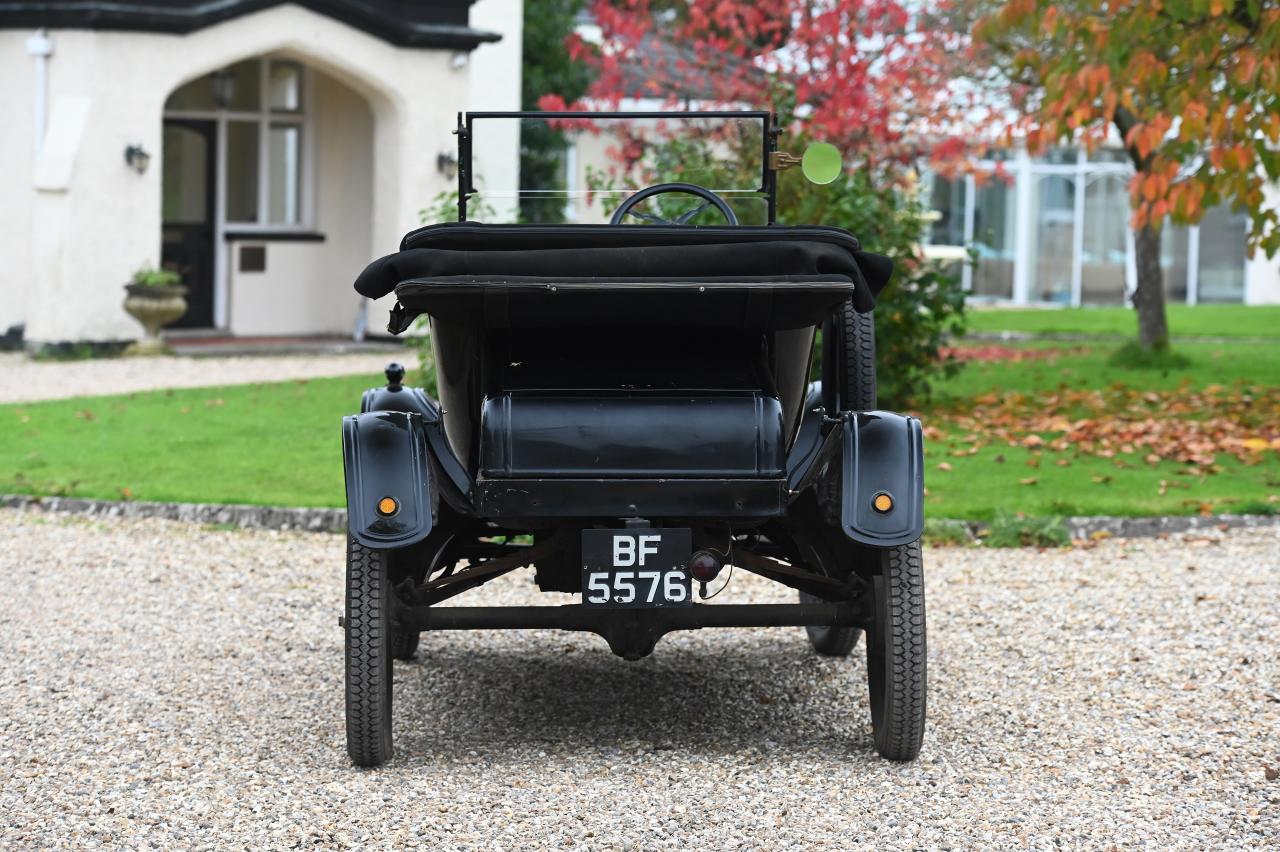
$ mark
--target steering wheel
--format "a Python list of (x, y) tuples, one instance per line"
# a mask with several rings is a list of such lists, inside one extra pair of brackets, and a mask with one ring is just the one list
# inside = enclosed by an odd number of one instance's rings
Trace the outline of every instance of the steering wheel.
[[(691, 183), (672, 182), (652, 185), (631, 195), (615, 211), (610, 221), (611, 226), (621, 224), (627, 214), (650, 224), (686, 226), (698, 215), (710, 206), (714, 206), (724, 217), (729, 225), (737, 226), (739, 222), (734, 212), (723, 198), (706, 188)], [(667, 219), (650, 214), (636, 212), (632, 209), (640, 202), (657, 195), (677, 192), (693, 195), (704, 199), (702, 204), (681, 214), (674, 219)]]

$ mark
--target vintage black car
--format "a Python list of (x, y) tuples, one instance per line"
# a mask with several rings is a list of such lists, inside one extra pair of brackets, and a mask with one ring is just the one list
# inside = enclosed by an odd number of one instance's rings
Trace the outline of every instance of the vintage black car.
[[(797, 159), (778, 151), (779, 130), (767, 112), (470, 114), (459, 116), (458, 221), (426, 226), (406, 235), (398, 252), (371, 263), (354, 285), (367, 298), (396, 294), (388, 330), (399, 334), (427, 316), (438, 372), (438, 399), (403, 383), (404, 369), (389, 366), (386, 386), (369, 390), (342, 426), (349, 524), (345, 610), (347, 751), (358, 766), (378, 765), (392, 756), (392, 659), (413, 659), (422, 632), (500, 628), (594, 631), (618, 657), (639, 660), (668, 632), (712, 627), (803, 626), (817, 654), (847, 657), (864, 631), (874, 747), (889, 760), (912, 760), (920, 750), (925, 718), (925, 624), (920, 540), (923, 524), (922, 431), (918, 419), (877, 409), (873, 303), (892, 275), (892, 261), (863, 250), (855, 236), (835, 227), (774, 224), (778, 172)], [(503, 224), (468, 221), (468, 205), (488, 204), (477, 160), (485, 128), (497, 120), (540, 121), (601, 147), (615, 127), (651, 141), (657, 154), (632, 160), (607, 189), (566, 190), (567, 205), (621, 201), (605, 223)], [(740, 173), (750, 158), (751, 186), (718, 176), (646, 185), (675, 146), (670, 125), (698, 126), (697, 143)], [(531, 568), (539, 590), (580, 594), (579, 603), (530, 607), (446, 606), (448, 600), (520, 568)], [(798, 590), (797, 603), (735, 605), (729, 592), (703, 603), (725, 584), (729, 565)]]

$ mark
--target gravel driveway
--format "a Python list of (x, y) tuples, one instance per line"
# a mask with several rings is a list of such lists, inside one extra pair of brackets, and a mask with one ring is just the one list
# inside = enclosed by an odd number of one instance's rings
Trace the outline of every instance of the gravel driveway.
[[(1274, 529), (1187, 540), (1106, 542), (1093, 549), (1050, 552), (943, 549), (926, 552), (930, 616), (930, 727), (918, 762), (894, 766), (874, 756), (864, 702), (864, 661), (817, 659), (798, 629), (674, 633), (640, 664), (615, 659), (596, 637), (549, 632), (444, 634), (425, 638), (418, 662), (395, 665), (397, 758), (381, 771), (354, 771), (345, 761), (341, 697), (341, 538), (303, 533), (227, 532), (154, 520), (100, 521), (0, 511), (0, 846), (172, 848), (415, 847), (437, 849), (788, 849), (1032, 847), (1273, 848), (1280, 840), (1280, 784), (1265, 767), (1280, 768), (1280, 539)], [(526, 573), (486, 586), (489, 601), (534, 602)], [(739, 572), (729, 589), (736, 599), (775, 599), (775, 588)]]
[(71, 362), (33, 360), (22, 353), (0, 353), (0, 404), (86, 396), (129, 393), (164, 388), (199, 387), (358, 374), (379, 375), (389, 360), (399, 360), (412, 370), (417, 366), (416, 352), (407, 349), (378, 353), (205, 357), (98, 358)]

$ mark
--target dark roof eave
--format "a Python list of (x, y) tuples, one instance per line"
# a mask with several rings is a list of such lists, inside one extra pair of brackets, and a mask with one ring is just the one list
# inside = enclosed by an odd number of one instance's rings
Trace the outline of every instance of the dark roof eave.
[(459, 24), (411, 21), (380, 11), (369, 3), (351, 4), (324, 0), (217, 0), (186, 6), (141, 2), (90, 0), (55, 3), (37, 1), (7, 2), (0, 0), (0, 29), (38, 28), (152, 32), (171, 34), (187, 34), (213, 25), (290, 1), (319, 14), (332, 18), (396, 46), (429, 49), (473, 50), (482, 44), (500, 41), (502, 35)]
[(413, 31), (406, 32), (403, 40), (392, 37), (383, 37), (388, 41), (399, 46), (421, 48), (447, 48), (470, 51), (485, 43), (499, 42), (503, 38), (500, 33), (478, 30), (467, 27), (440, 25), (419, 25), (405, 29)]

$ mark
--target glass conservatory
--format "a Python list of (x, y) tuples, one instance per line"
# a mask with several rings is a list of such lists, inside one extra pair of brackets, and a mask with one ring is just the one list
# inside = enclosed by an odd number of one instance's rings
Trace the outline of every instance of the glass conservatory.
[[(998, 176), (996, 159), (981, 161), (980, 167), (991, 174), (983, 181), (972, 175), (949, 180), (933, 174), (927, 187), (935, 216), (927, 239), (930, 246), (973, 247), (977, 264), (962, 266), (963, 287), (975, 297), (1016, 302), (1080, 305), (1122, 304), (1135, 287), (1134, 237), (1129, 225), (1128, 181), (1133, 171), (1123, 150), (1106, 148), (1089, 155), (1075, 148), (1061, 148), (1035, 160), (1022, 152), (1010, 154)], [(1172, 303), (1242, 303), (1245, 299), (1247, 217), (1224, 206), (1211, 209), (1197, 227), (1165, 226), (1162, 239), (1162, 261), (1168, 298)]]

